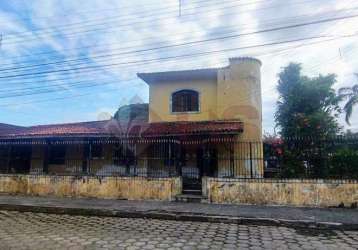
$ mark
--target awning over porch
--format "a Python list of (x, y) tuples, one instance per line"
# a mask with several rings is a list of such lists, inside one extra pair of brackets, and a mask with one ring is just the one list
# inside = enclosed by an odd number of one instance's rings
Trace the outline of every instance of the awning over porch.
[(27, 140), (39, 139), (74, 138), (142, 138), (186, 136), (201, 135), (240, 134), (243, 130), (243, 124), (239, 121), (208, 121), (190, 122), (186, 121), (174, 122), (149, 123), (145, 120), (120, 121), (111, 118), (111, 120), (61, 124), (32, 126), (30, 127), (22, 127), (7, 125), (5, 129), (0, 130), (0, 141)]

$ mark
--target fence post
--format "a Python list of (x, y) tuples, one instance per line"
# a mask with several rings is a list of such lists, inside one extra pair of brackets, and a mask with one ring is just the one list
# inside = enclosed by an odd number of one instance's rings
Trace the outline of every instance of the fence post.
[(252, 179), (253, 177), (253, 166), (252, 151), (252, 142), (249, 142), (249, 147), (250, 145), (249, 149), (250, 159), (250, 173)]
[(87, 164), (87, 172), (90, 173), (91, 173), (91, 168), (92, 152), (92, 141), (89, 141), (88, 149)]
[(137, 141), (133, 139), (132, 143), (133, 151), (134, 158), (133, 160), (134, 170), (133, 170), (134, 172), (134, 176), (138, 176), (138, 157), (137, 152), (138, 154), (137, 150), (138, 152), (137, 147)]
[(167, 139), (167, 143), (166, 143), (168, 147), (168, 165), (169, 169), (168, 174), (170, 178), (172, 175), (172, 149), (171, 140), (169, 139)]
[(235, 177), (235, 146), (234, 142), (229, 141), (230, 145), (229, 147), (230, 151), (230, 177)]
[(48, 174), (48, 168), (49, 158), (51, 143), (50, 145), (49, 141), (46, 141), (45, 145), (44, 154), (43, 169), (43, 173)]
[(11, 156), (12, 146), (13, 145), (9, 144), (7, 155), (7, 173), (11, 172), (10, 171), (10, 166)]
[(175, 166), (176, 164), (176, 171), (178, 176), (182, 176), (182, 171), (181, 173), (182, 167), (181, 169), (182, 165), (182, 162), (181, 164), (182, 158), (181, 160), (182, 156), (182, 144), (180, 140), (178, 143), (177, 141), (176, 148), (177, 148), (176, 153), (176, 158), (175, 156), (176, 161)]

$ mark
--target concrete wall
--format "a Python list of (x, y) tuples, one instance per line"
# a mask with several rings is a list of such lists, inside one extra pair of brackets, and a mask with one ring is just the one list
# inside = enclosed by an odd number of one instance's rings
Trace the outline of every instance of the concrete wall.
[(176, 195), (181, 193), (181, 178), (147, 178), (125, 177), (91, 177), (61, 176), (42, 176), (20, 175), (0, 175), (0, 193), (28, 195), (39, 196), (72, 197), (101, 198), (116, 199), (141, 200), (173, 200)]
[(358, 202), (358, 181), (324, 180), (293, 180), (255, 179), (240, 180), (236, 179), (208, 178), (203, 181), (204, 194), (206, 193), (210, 202), (215, 203), (243, 204), (274, 205), (311, 206), (322, 207), (337, 206), (343, 203), (346, 207)]

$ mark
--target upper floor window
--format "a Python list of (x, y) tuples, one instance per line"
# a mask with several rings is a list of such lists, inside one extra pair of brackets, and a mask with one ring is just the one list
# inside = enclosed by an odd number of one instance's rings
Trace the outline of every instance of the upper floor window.
[(199, 94), (197, 91), (191, 90), (181, 90), (172, 94), (172, 112), (195, 112), (199, 111)]

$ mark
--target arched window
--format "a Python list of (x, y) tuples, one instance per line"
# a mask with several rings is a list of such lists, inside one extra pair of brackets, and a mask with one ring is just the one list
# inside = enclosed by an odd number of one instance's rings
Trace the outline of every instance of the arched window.
[(199, 111), (199, 94), (197, 91), (191, 90), (179, 90), (181, 91), (174, 92), (172, 95), (172, 112), (195, 112)]

